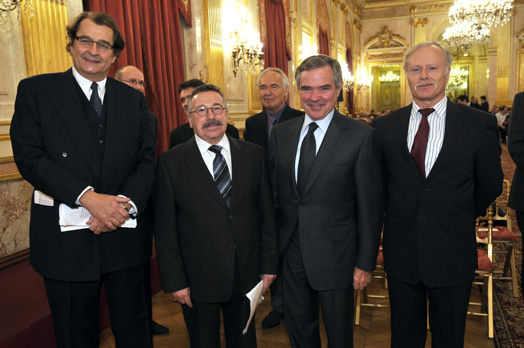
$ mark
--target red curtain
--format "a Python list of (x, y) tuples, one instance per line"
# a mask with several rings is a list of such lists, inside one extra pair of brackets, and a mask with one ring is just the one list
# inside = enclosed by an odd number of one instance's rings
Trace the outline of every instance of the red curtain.
[(327, 55), (329, 56), (330, 55), (329, 36), (328, 32), (323, 30), (319, 28), (319, 43), (318, 47), (320, 55), (321, 54)]
[[(354, 90), (350, 89), (348, 93), (347, 106), (348, 112), (354, 115), (354, 101), (353, 103), (354, 95)], [(346, 48), (346, 60), (348, 67), (349, 70), (353, 77), (355, 78), (353, 71), (352, 56), (352, 52), (351, 48), (347, 47)]]
[(119, 58), (110, 71), (110, 77), (118, 67), (129, 64), (134, 65), (144, 72), (146, 83), (146, 93), (149, 109), (157, 115), (158, 121), (157, 150), (159, 155), (170, 147), (168, 138), (171, 130), (186, 122), (186, 116), (181, 106), (177, 90), (177, 86), (185, 80), (182, 41), (180, 27), (178, 0), (87, 0), (87, 10), (105, 12), (114, 17), (126, 41), (126, 47)]
[(285, 9), (284, 4), (282, 0), (265, 0), (264, 3), (265, 12), (266, 30), (265, 38), (262, 39), (264, 45), (263, 49), (264, 53), (264, 67), (277, 67), (284, 71), (287, 76), (288, 70), (288, 60), (291, 59), (291, 55), (286, 46)]

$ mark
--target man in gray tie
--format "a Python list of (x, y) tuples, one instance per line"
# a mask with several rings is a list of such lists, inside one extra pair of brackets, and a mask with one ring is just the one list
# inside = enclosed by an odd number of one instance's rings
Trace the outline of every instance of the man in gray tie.
[(273, 128), (269, 150), (270, 169), (279, 234), (279, 252), (283, 259), (283, 272), (285, 323), (293, 348), (320, 348), (319, 317), (319, 303), (321, 308), (326, 331), (330, 347), (341, 348), (353, 347), (353, 289), (362, 289), (369, 283), (378, 252), (383, 209), (382, 180), (375, 131), (366, 124), (344, 116), (334, 109), (342, 86), (342, 74), (339, 62), (329, 56), (320, 55), (307, 58), (298, 67), (295, 75), (305, 116), (290, 120)]
[(250, 311), (249, 300), (245, 295), (262, 280), (264, 292), (276, 276), (277, 268), (277, 238), (269, 183), (262, 147), (226, 136), (228, 112), (225, 98), (218, 87), (211, 85), (203, 85), (195, 89), (190, 97), (189, 110), (189, 119), (195, 134), (190, 140), (159, 156), (157, 177), (154, 192), (155, 238), (160, 271), (165, 292), (172, 294), (181, 304), (192, 347), (220, 348), (220, 312), (222, 311), (227, 347), (256, 347), (256, 337), (253, 319), (246, 334), (242, 334), (248, 320)]

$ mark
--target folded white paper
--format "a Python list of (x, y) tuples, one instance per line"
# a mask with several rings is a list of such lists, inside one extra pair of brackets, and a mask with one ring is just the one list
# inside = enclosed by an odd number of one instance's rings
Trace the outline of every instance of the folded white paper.
[[(84, 229), (88, 228), (87, 222), (91, 216), (90, 212), (86, 209), (82, 207), (72, 208), (67, 205), (63, 203), (59, 205), (59, 224), (62, 232), (65, 232), (75, 230)], [(120, 227), (125, 228), (136, 228), (137, 224), (136, 219), (129, 219)]]
[(51, 197), (38, 190), (35, 190), (34, 193), (34, 203), (40, 205), (49, 206), (53, 206), (54, 204), (54, 199)]
[(257, 306), (261, 303), (264, 299), (262, 292), (263, 288), (263, 281), (260, 281), (250, 292), (246, 294), (250, 301), (250, 307), (251, 309), (249, 318), (245, 328), (243, 331), (244, 336), (247, 333), (250, 323), (256, 311)]

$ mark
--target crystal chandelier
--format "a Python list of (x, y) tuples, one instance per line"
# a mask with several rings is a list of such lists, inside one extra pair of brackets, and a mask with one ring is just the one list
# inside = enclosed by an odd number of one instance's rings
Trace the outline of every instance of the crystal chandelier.
[(444, 40), (452, 49), (467, 52), (473, 44), (485, 44), (488, 40), (490, 36), (490, 31), (488, 27), (476, 24), (466, 21), (462, 22), (455, 22), (451, 27), (447, 28), (443, 35)]
[(354, 78), (349, 70), (348, 66), (346, 63), (343, 69), (342, 68), (343, 80), (343, 89), (345, 92), (349, 92), (350, 90), (354, 88)]
[(487, 28), (499, 25), (503, 26), (508, 22), (511, 16), (513, 5), (511, 0), (457, 0), (451, 8), (449, 13), (449, 17), (452, 23), (461, 22), (468, 22), (481, 27), (482, 28)]
[(232, 49), (233, 67), (233, 73), (235, 78), (239, 69), (243, 69), (245, 74), (249, 71), (256, 72), (258, 66), (261, 71), (264, 67), (264, 62), (263, 58), (262, 45), (259, 40), (259, 33), (254, 33), (246, 32), (245, 27), (247, 20), (241, 19), (242, 24), (240, 28), (234, 30), (230, 35), (235, 38), (235, 43)]
[(365, 92), (369, 90), (373, 79), (372, 75), (371, 78), (370, 78), (365, 70), (366, 69), (360, 69), (357, 74), (356, 79), (356, 83), (358, 87), (358, 92)]
[(379, 81), (383, 83), (396, 82), (397, 82), (400, 80), (400, 76), (399, 75), (392, 72), (393, 71), (388, 71), (387, 74), (382, 75), (379, 77)]
[(0, 30), (4, 33), (10, 31), (13, 26), (10, 14), (11, 11), (17, 10), (17, 17), (20, 22), (21, 18), (22, 11), (30, 19), (34, 14), (34, 12), (30, 0), (0, 0)]

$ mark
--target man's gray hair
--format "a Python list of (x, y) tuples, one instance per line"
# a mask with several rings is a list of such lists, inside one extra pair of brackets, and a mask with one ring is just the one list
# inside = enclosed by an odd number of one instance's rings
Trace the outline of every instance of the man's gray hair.
[(280, 75), (281, 79), (282, 86), (286, 89), (289, 87), (289, 82), (288, 78), (284, 72), (281, 69), (273, 67), (269, 67), (271, 68), (264, 69), (260, 74), (257, 80), (257, 87), (261, 86), (260, 85), (260, 80), (263, 75), (267, 73), (272, 71), (277, 73)]
[(447, 72), (448, 74), (451, 70), (451, 66), (453, 59), (453, 57), (450, 51), (439, 43), (435, 41), (429, 41), (425, 42), (422, 42), (416, 45), (410, 49), (407, 53), (405, 57), (404, 64), (403, 68), (406, 73), (407, 71), (407, 62), (410, 56), (415, 52), (420, 49), (424, 47), (430, 46), (434, 46), (438, 48), (445, 54), (446, 58), (446, 64)]
[(295, 77), (297, 84), (298, 89), (300, 90), (300, 77), (302, 72), (324, 67), (327, 66), (331, 67), (334, 75), (335, 88), (341, 88), (342, 84), (342, 71), (339, 62), (335, 59), (325, 55), (314, 55), (316, 56), (311, 56), (304, 60), (298, 67), (295, 74)]

